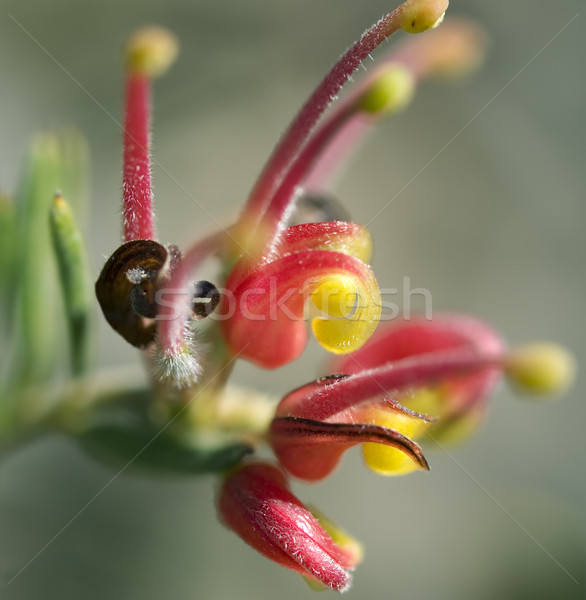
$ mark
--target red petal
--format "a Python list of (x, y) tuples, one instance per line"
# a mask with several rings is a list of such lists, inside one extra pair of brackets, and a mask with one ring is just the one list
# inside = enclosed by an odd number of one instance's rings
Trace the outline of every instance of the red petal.
[[(293, 391), (283, 399), (277, 408), (276, 416), (293, 416), (323, 421), (357, 406), (364, 401), (388, 395), (399, 395), (410, 388), (432, 385), (452, 378), (470, 376), (475, 373), (486, 373), (501, 368), (502, 355), (480, 353), (475, 350), (464, 350), (449, 350), (412, 357), (389, 363), (346, 377), (324, 378)], [(395, 402), (396, 407), (402, 406)]]

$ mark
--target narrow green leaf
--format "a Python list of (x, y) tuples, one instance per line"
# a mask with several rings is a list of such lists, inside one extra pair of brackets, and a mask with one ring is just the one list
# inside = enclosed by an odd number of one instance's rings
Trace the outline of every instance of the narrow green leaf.
[(31, 146), (19, 200), (22, 236), (17, 251), (19, 258), (19, 287), (20, 329), (19, 342), (21, 346), (18, 355), (18, 369), (22, 380), (30, 382), (44, 380), (53, 369), (59, 354), (57, 342), (59, 333), (59, 321), (55, 319), (57, 296), (57, 275), (49, 232), (48, 215), (53, 197), (62, 182), (59, 142), (54, 134), (42, 134), (35, 137)]
[[(87, 194), (86, 188), (88, 157), (87, 146), (81, 134), (73, 129), (57, 133), (46, 132), (36, 135), (31, 144), (24, 175), (18, 197), (20, 235), (17, 249), (13, 249), (13, 253), (18, 256), (18, 327), (15, 376), (20, 383), (44, 382), (54, 372), (62, 353), (64, 321), (58, 317), (59, 278), (48, 219), (55, 193), (59, 190), (65, 190), (75, 205), (80, 205)], [(81, 363), (74, 367), (82, 370), (86, 360), (85, 356), (80, 356)], [(80, 325), (76, 325), (76, 331), (85, 329)]]
[(71, 369), (74, 375), (79, 376), (87, 369), (88, 364), (91, 305), (92, 301), (90, 272), (84, 243), (70, 207), (60, 194), (56, 194), (50, 213), (50, 222), (53, 245), (56, 256), (70, 338)]

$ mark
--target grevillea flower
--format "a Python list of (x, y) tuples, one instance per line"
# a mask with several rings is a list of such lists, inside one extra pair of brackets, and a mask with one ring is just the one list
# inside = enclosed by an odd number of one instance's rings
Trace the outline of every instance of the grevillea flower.
[(418, 468), (428, 468), (418, 445), (413, 441), (427, 433), (439, 436), (478, 419), (506, 361), (503, 343), (489, 327), (475, 319), (459, 315), (437, 318), (432, 321), (421, 319), (393, 323), (379, 331), (364, 348), (335, 364), (334, 368), (340, 375), (322, 378), (289, 394), (280, 403), (271, 427), (271, 439), (275, 452), (289, 472), (298, 477), (310, 480), (319, 479), (329, 474), (345, 449), (362, 442), (365, 461), (375, 471), (389, 475), (406, 473)]
[[(455, 21), (422, 37), (404, 41), (327, 115), (323, 114), (364, 59), (396, 30), (419, 34), (441, 23), (448, 0), (408, 0), (371, 27), (345, 52), (298, 113), (268, 161), (235, 224), (194, 244), (183, 255), (176, 246), (158, 243), (154, 232), (149, 162), (150, 82), (170, 65), (178, 49), (170, 33), (154, 27), (135, 34), (128, 46), (123, 182), (124, 242), (106, 263), (95, 287), (105, 318), (128, 342), (142, 349), (152, 376), (156, 411), (149, 411), (147, 421), (164, 406), (173, 419), (164, 425), (164, 457), (155, 460), (168, 466), (183, 439), (197, 440), (201, 470), (224, 471), (218, 494), (218, 513), (223, 522), (263, 555), (319, 584), (342, 592), (350, 585), (350, 573), (362, 557), (357, 543), (315, 511), (307, 509), (289, 490), (288, 475), (314, 482), (329, 475), (347, 448), (361, 443), (366, 464), (376, 472), (396, 475), (430, 468), (420, 445), (428, 436), (441, 442), (471, 433), (486, 411), (488, 399), (502, 373), (525, 391), (547, 394), (560, 392), (571, 379), (571, 358), (559, 347), (543, 344), (510, 351), (491, 327), (471, 317), (455, 315), (394, 321), (375, 332), (382, 310), (377, 282), (369, 266), (371, 239), (365, 227), (335, 217), (341, 212), (323, 198), (329, 182), (359, 140), (382, 117), (406, 107), (420, 79), (433, 74), (462, 72), (479, 62), (484, 37), (472, 24)], [(275, 408), (224, 386), (234, 360), (241, 357), (265, 368), (278, 368), (301, 355), (307, 340), (307, 319), (318, 342), (336, 356), (330, 374), (289, 392)], [(215, 284), (196, 278), (199, 266), (210, 255), (219, 257), (222, 267)], [(280, 465), (242, 459), (262, 440), (270, 445)], [(319, 220), (305, 219), (301, 207), (313, 204), (324, 214)], [(193, 454), (181, 447), (181, 460), (193, 465)]]

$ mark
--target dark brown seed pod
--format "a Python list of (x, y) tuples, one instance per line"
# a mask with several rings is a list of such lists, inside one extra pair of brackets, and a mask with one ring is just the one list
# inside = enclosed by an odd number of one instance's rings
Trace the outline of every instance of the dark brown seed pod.
[(166, 280), (180, 258), (179, 252), (176, 247), (166, 247), (152, 240), (134, 240), (125, 243), (117, 249), (105, 264), (95, 286), (96, 295), (105, 317), (109, 324), (132, 345), (143, 348), (153, 341), (156, 332), (154, 318), (156, 314), (155, 294), (162, 281)]

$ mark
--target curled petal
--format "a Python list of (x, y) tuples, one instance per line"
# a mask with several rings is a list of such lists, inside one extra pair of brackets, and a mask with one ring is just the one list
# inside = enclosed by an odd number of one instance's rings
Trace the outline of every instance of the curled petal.
[[(303, 223), (285, 228), (274, 251), (260, 261), (260, 266), (295, 253), (316, 250), (337, 252), (351, 256), (367, 264), (372, 254), (372, 240), (370, 234), (366, 228), (358, 224), (342, 221), (326, 221), (320, 222)], [(234, 289), (259, 268), (259, 262), (252, 262), (245, 257), (233, 267), (228, 284), (230, 288)]]
[[(399, 432), (376, 424), (346, 423), (332, 423), (292, 417), (282, 417), (273, 420), (270, 430), (270, 437), (273, 448), (281, 464), (293, 475), (305, 480), (314, 481), (326, 477), (336, 466), (342, 453), (349, 448), (360, 443), (377, 446), (382, 445), (390, 447), (403, 456), (416, 468), (428, 470), (428, 465), (418, 444)], [(394, 471), (394, 465), (388, 465), (375, 470), (389, 474)], [(382, 461), (376, 462), (375, 456), (371, 463), (381, 465)]]
[[(231, 276), (225, 285), (234, 295), (226, 294), (222, 313), (230, 316), (222, 322), (230, 350), (266, 368), (274, 368), (285, 364), (298, 357), (306, 344), (306, 332), (303, 320), (306, 303), (310, 296), (321, 314), (313, 319), (312, 326), (316, 338), (327, 349), (333, 352), (350, 352), (360, 347), (375, 330), (380, 314), (380, 298), (376, 281), (369, 267), (357, 259), (342, 253), (317, 250), (293, 253), (272, 262), (257, 270), (235, 286)], [(229, 302), (235, 303), (231, 308)]]
[(324, 250), (344, 253), (366, 263), (370, 260), (372, 253), (372, 242), (370, 234), (366, 228), (355, 223), (339, 221), (308, 223), (287, 227), (284, 232), (280, 243), (279, 243), (277, 251), (280, 256), (306, 250)]
[[(335, 400), (337, 390), (342, 382), (351, 376), (347, 374), (332, 374), (318, 379), (293, 390), (284, 397), (279, 404), (276, 411), (276, 417), (295, 417), (319, 420), (324, 420), (341, 411), (347, 409), (349, 405), (340, 406)], [(360, 402), (366, 398), (360, 398)]]
[(218, 507), (221, 520), (247, 543), (268, 558), (334, 590), (343, 591), (350, 587), (351, 577), (347, 570), (356, 566), (360, 557), (348, 547), (341, 547), (334, 541), (310, 511), (290, 492), (283, 472), (272, 464), (248, 464), (228, 475), (221, 486), (218, 497)]

